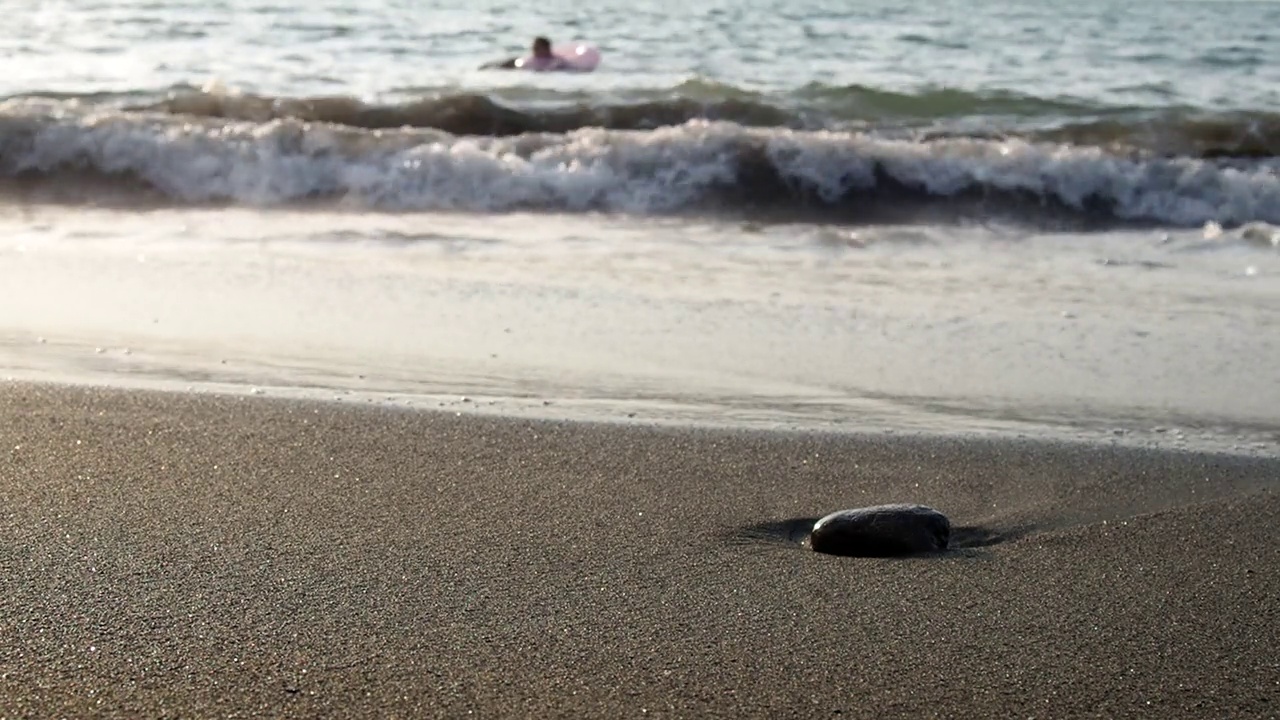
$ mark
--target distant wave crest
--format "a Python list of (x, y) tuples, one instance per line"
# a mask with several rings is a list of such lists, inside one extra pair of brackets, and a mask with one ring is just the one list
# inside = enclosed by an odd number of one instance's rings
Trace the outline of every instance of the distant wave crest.
[(862, 123), (924, 121), (977, 116), (1045, 117), (1093, 115), (1099, 108), (1088, 104), (1042, 99), (1006, 92), (972, 93), (955, 89), (928, 89), (915, 93), (901, 93), (860, 86), (830, 86), (813, 83), (784, 96), (771, 97), (716, 82), (692, 79), (672, 88), (628, 91), (603, 97), (518, 87), (486, 93), (451, 89), (423, 90), (419, 99), (397, 104), (375, 104), (344, 96), (299, 98), (277, 97), (233, 91), (220, 87), (175, 89), (156, 101), (131, 104), (127, 109), (261, 122), (283, 118), (343, 124), (368, 129), (407, 127), (441, 129), (455, 134), (510, 135), (531, 132), (566, 132), (591, 126), (617, 130), (650, 129), (696, 119), (729, 121), (750, 126), (816, 129)]
[(398, 104), (371, 104), (351, 97), (286, 98), (227, 91), (220, 88), (174, 90), (161, 99), (129, 104), (123, 109), (187, 116), (258, 122), (287, 119), (338, 124), (363, 129), (421, 128), (441, 130), (455, 135), (510, 136), (531, 133), (567, 133), (578, 129), (647, 130), (699, 120), (730, 122), (744, 126), (813, 130), (861, 130), (901, 137), (933, 137), (958, 134), (1122, 148), (1169, 156), (1259, 158), (1280, 156), (1280, 115), (1263, 112), (1208, 113), (1204, 111), (1105, 107), (1067, 99), (1041, 98), (1000, 91), (977, 93), (941, 87), (907, 94), (856, 85), (834, 87), (814, 83), (782, 96), (766, 96), (719, 83), (692, 80), (670, 89), (635, 91), (604, 97), (517, 88), (487, 93), (454, 90), (426, 91), (420, 98)]
[(788, 93), (768, 95), (697, 78), (668, 88), (632, 89), (600, 94), (521, 86), (479, 92), (455, 88), (418, 88), (398, 102), (373, 103), (347, 96), (279, 97), (243, 92), (217, 85), (201, 88), (179, 86), (160, 93), (138, 91), (115, 94), (40, 93), (9, 99), (15, 101), (59, 101), (73, 106), (260, 123), (281, 120), (327, 123), (368, 130), (410, 128), (439, 130), (456, 135), (507, 137), (531, 133), (568, 133), (579, 129), (648, 130), (700, 120), (735, 123), (747, 127), (874, 132), (885, 137), (915, 139), (960, 136), (1102, 146), (1112, 150), (1130, 150), (1171, 157), (1214, 158), (1266, 158), (1280, 156), (1280, 114), (1260, 111), (1211, 112), (1203, 109), (1104, 106), (1071, 98), (1037, 97), (1001, 90), (973, 92), (952, 88), (924, 88), (908, 93), (857, 85), (835, 86), (812, 83)]

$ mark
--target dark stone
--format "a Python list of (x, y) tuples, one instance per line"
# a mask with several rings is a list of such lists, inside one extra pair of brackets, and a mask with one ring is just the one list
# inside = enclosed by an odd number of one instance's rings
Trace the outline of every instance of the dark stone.
[(935, 509), (921, 505), (893, 504), (838, 511), (819, 519), (814, 525), (809, 537), (810, 546), (815, 551), (834, 555), (868, 557), (891, 557), (947, 550), (952, 528), (947, 517)]

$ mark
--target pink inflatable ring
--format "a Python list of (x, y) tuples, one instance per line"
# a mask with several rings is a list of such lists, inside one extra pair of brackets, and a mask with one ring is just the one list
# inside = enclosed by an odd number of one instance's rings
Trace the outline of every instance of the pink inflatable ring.
[(601, 58), (599, 50), (593, 46), (582, 44), (552, 46), (552, 58), (539, 58), (530, 56), (514, 60), (514, 68), (524, 70), (539, 72), (561, 71), (566, 72), (591, 72), (599, 65)]

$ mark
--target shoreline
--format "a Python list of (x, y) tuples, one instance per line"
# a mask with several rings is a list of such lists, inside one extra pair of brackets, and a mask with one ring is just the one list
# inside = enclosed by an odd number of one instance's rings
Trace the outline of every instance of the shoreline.
[(23, 385), (55, 389), (259, 399), (326, 406), (449, 415), (488, 419), (695, 432), (753, 433), (850, 438), (856, 440), (907, 438), (942, 441), (1019, 442), (1088, 447), (1107, 446), (1161, 452), (1205, 453), (1258, 458), (1280, 458), (1280, 433), (1272, 425), (1211, 418), (1187, 418), (1185, 424), (1133, 417), (1082, 424), (1069, 421), (1055, 423), (1011, 417), (959, 415), (951, 422), (948, 415), (865, 414), (837, 405), (844, 415), (837, 417), (829, 406), (817, 413), (805, 412), (815, 406), (744, 405), (737, 408), (697, 402), (699, 397), (668, 401), (636, 398), (562, 398), (493, 396), (465, 392), (455, 394), (294, 384), (277, 385), (244, 381), (185, 380), (159, 374), (101, 375), (80, 372), (63, 374), (43, 370), (8, 374), (0, 384)]
[[(490, 222), (475, 217), (422, 215), (415, 219), (237, 211), (220, 212), (9, 214), (1, 224), (10, 233), (0, 245), (0, 280), (16, 301), (0, 305), (0, 363), (14, 379), (183, 389), (189, 386), (327, 398), (340, 397), (468, 411), (463, 396), (486, 403), (482, 410), (533, 418), (551, 412), (584, 420), (640, 419), (731, 426), (1031, 435), (1280, 455), (1280, 383), (1266, 373), (1279, 320), (1275, 254), (1228, 249), (1206, 254), (1189, 235), (1169, 244), (1139, 234), (1100, 238), (1064, 235), (1010, 239), (973, 229), (915, 228), (748, 228), (718, 224), (666, 225), (635, 218), (517, 217)], [(864, 247), (845, 246), (852, 233)]]
[[(10, 581), (0, 620), (14, 641), (0, 648), (0, 705), (15, 715), (388, 717), (477, 715), (610, 716), (893, 717), (1011, 715), (1146, 717), (1266, 717), (1280, 698), (1272, 649), (1280, 638), (1267, 598), (1280, 591), (1280, 559), (1270, 535), (1280, 508), (1280, 460), (1010, 440), (867, 437), (548, 422), (274, 399), (6, 383), (0, 389), (3, 453), (0, 561)], [(923, 502), (945, 511), (956, 525), (988, 533), (941, 557), (874, 561), (820, 556), (778, 536), (776, 525), (832, 510), (890, 501)]]

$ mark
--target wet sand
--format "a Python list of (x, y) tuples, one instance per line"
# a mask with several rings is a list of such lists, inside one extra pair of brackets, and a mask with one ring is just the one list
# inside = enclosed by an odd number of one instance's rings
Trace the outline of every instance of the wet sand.
[[(65, 388), (8, 382), (0, 387), (0, 571), (0, 715), (7, 717), (633, 717), (1271, 717), (1280, 705), (1280, 554), (1275, 541), (1280, 461), (1081, 445), (663, 429), (543, 422), (257, 398)], [(950, 514), (962, 546), (942, 556), (901, 560), (837, 558), (810, 553), (788, 537), (800, 519), (878, 502), (921, 502)]]

